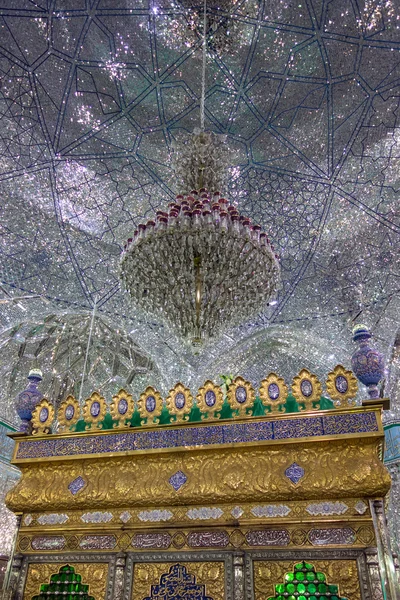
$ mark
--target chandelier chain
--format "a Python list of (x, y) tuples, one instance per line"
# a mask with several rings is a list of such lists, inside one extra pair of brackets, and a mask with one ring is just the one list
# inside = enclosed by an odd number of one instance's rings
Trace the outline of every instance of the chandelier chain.
[(200, 125), (201, 131), (204, 131), (205, 125), (205, 99), (206, 77), (206, 38), (207, 16), (207, 0), (204, 0), (204, 4), (203, 11), (204, 11), (203, 18), (203, 32), (202, 55), (202, 73), (201, 90), (200, 113)]

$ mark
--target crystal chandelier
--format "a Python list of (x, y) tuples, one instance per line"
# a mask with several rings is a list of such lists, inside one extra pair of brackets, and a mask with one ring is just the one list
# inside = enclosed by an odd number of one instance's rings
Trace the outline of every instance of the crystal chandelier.
[(216, 185), (221, 179), (223, 144), (217, 135), (207, 132), (200, 132), (192, 135), (186, 148), (177, 153), (183, 159), (176, 172), (183, 184), (195, 183), (197, 188), (188, 193), (178, 195), (168, 206), (168, 211), (157, 211), (154, 219), (140, 225), (126, 245), (122, 256), (121, 277), (135, 304), (149, 315), (161, 319), (175, 329), (182, 337), (191, 339), (194, 344), (215, 336), (225, 329), (245, 321), (262, 309), (277, 289), (280, 269), (273, 247), (259, 225), (252, 224), (250, 219), (240, 215), (236, 207), (217, 190)]
[[(236, 207), (220, 193), (225, 183), (229, 158), (225, 137), (204, 131), (205, 78), (206, 74), (206, 38), (204, 34), (203, 44), (202, 92), (200, 106), (200, 130), (196, 130), (185, 144), (175, 150), (175, 167), (176, 179), (182, 191), (168, 206), (168, 211), (157, 211), (154, 219), (140, 225), (125, 245), (121, 263), (121, 277), (135, 304), (151, 317), (161, 319), (181, 336), (196, 345), (219, 334), (224, 330), (247, 320), (262, 310), (277, 289), (280, 271), (278, 259), (265, 233), (247, 217), (240, 215)], [(204, 32), (207, 11), (204, 3)]]

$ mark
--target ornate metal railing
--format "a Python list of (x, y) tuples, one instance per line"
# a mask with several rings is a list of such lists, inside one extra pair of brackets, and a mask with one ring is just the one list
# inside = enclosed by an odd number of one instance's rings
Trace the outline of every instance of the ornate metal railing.
[(52, 403), (45, 398), (37, 404), (32, 415), (32, 434), (79, 431), (90, 429), (105, 429), (161, 425), (179, 422), (226, 419), (238, 417), (247, 418), (264, 415), (269, 412), (277, 414), (305, 411), (333, 409), (338, 406), (342, 408), (350, 408), (354, 405), (358, 387), (355, 376), (341, 365), (337, 365), (328, 375), (326, 382), (326, 395), (323, 395), (322, 386), (316, 375), (303, 368), (294, 378), (290, 393), (284, 380), (273, 372), (261, 381), (257, 394), (251, 383), (241, 377), (224, 377), (224, 382), (220, 387), (208, 379), (200, 389), (194, 399), (190, 389), (178, 382), (164, 400), (159, 392), (152, 386), (148, 386), (137, 401), (126, 390), (121, 390), (112, 398), (112, 402), (108, 405), (104, 397), (98, 392), (93, 392), (81, 408), (78, 401), (72, 396), (68, 396), (56, 412)]

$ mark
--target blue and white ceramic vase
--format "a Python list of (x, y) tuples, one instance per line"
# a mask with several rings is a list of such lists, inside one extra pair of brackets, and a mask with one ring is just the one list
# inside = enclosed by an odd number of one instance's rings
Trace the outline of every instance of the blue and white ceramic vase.
[(368, 328), (364, 325), (358, 325), (353, 328), (353, 340), (359, 344), (359, 348), (354, 353), (351, 359), (352, 365), (352, 369), (357, 378), (368, 388), (368, 393), (370, 398), (379, 398), (379, 393), (378, 384), (383, 378), (385, 369), (384, 360), (384, 355), (376, 349), (370, 346), (370, 340), (372, 335)]
[(29, 372), (28, 378), (29, 382), (25, 390), (19, 393), (16, 399), (15, 406), (17, 413), (21, 419), (20, 430), (21, 432), (30, 433), (31, 427), (32, 412), (37, 404), (43, 399), (43, 395), (37, 387), (40, 381), (42, 381), (42, 372), (38, 369), (34, 369)]

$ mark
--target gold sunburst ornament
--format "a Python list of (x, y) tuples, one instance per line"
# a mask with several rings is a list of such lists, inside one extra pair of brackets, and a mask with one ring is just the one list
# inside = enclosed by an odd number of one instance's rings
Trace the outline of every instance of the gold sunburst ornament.
[(169, 394), (166, 400), (167, 407), (171, 415), (173, 415), (176, 417), (176, 421), (188, 420), (188, 415), (191, 410), (193, 402), (193, 398), (189, 389), (185, 387), (182, 383), (177, 383), (174, 388), (170, 390)]
[(326, 383), (326, 389), (331, 399), (336, 403), (339, 401), (341, 405), (344, 409), (347, 405), (342, 403), (347, 402), (350, 407), (356, 403), (354, 399), (358, 390), (358, 383), (356, 378), (352, 372), (345, 369), (342, 365), (338, 364), (328, 375)]
[(80, 406), (78, 401), (70, 394), (61, 404), (58, 411), (57, 416), (59, 424), (60, 431), (64, 430), (68, 431), (76, 424), (80, 417)]
[[(302, 369), (298, 375), (293, 379), (292, 390), (293, 395), (298, 403), (305, 405), (305, 410), (313, 410), (313, 403), (320, 400), (322, 393), (322, 387), (320, 382), (316, 376), (306, 369)], [(298, 407), (302, 410), (301, 406)]]
[(35, 408), (32, 413), (32, 435), (47, 433), (51, 433), (51, 426), (53, 422), (55, 413), (53, 405), (47, 400), (43, 399)]
[(110, 413), (114, 421), (116, 421), (113, 426), (115, 428), (120, 428), (127, 427), (126, 422), (131, 419), (134, 411), (134, 401), (132, 395), (121, 389), (117, 394), (113, 396), (113, 399), (110, 405)]
[(207, 416), (203, 414), (202, 419), (212, 418), (215, 412), (221, 410), (223, 402), (223, 394), (221, 388), (213, 383), (211, 380), (207, 380), (202, 387), (199, 388), (197, 396), (197, 404), (199, 408), (202, 413), (207, 413)]
[(245, 416), (248, 408), (252, 406), (255, 398), (255, 392), (250, 383), (240, 376), (235, 378), (229, 387), (227, 395), (228, 401), (231, 408), (238, 411), (238, 416)]
[(269, 406), (273, 413), (279, 412), (286, 401), (288, 390), (283, 378), (279, 377), (276, 373), (272, 372), (260, 383), (259, 395), (264, 405)]
[(151, 425), (160, 422), (158, 418), (162, 412), (163, 404), (163, 400), (160, 394), (156, 389), (149, 385), (141, 395), (138, 401), (138, 407), (141, 417), (146, 420), (141, 422), (144, 425)]
[(86, 423), (86, 429), (92, 428), (93, 425), (98, 428), (101, 428), (101, 423), (104, 419), (107, 411), (107, 406), (104, 398), (97, 392), (93, 392), (91, 396), (86, 400), (84, 405), (83, 410), (84, 419)]

